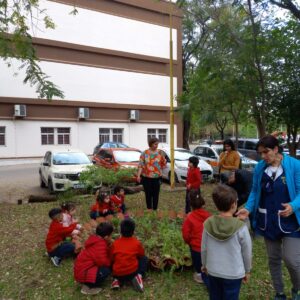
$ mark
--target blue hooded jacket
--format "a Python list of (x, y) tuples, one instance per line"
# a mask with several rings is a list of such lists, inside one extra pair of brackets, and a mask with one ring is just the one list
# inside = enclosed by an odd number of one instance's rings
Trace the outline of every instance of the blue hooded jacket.
[[(300, 227), (300, 161), (283, 153), (282, 167), (284, 171), (289, 194), (291, 200), (290, 204), (296, 216), (299, 225)], [(256, 216), (260, 200), (261, 194), (261, 187), (260, 185), (263, 173), (267, 165), (265, 161), (261, 160), (255, 168), (253, 178), (253, 183), (252, 188), (245, 207), (252, 215), (252, 226), (255, 230), (256, 224)]]

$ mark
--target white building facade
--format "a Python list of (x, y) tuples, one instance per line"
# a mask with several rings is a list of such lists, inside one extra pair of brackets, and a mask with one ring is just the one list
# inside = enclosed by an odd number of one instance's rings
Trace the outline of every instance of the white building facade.
[[(179, 95), (182, 89), (181, 40), (181, 13), (175, 5), (165, 1), (145, 0), (76, 0), (76, 8), (78, 12), (75, 16), (69, 13), (74, 9), (74, 2), (70, 0), (61, 1), (43, 1), (40, 6), (45, 9), (56, 25), (55, 30), (45, 29), (41, 20), (31, 27), (33, 40), (42, 69), (64, 93), (65, 99), (54, 99), (50, 102), (38, 98), (34, 88), (23, 84), (24, 71), (19, 69), (20, 63), (12, 60), (12, 67), (8, 68), (1, 59), (0, 64), (0, 158), (40, 157), (52, 147), (67, 146), (81, 149), (88, 154), (92, 153), (93, 149), (99, 142), (110, 141), (118, 141), (140, 149), (146, 149), (148, 137), (157, 136), (162, 142), (169, 143), (170, 130), (169, 121), (170, 92), (169, 61), (169, 13), (171, 9), (173, 15), (174, 71), (174, 93)], [(175, 144), (182, 145), (182, 123), (176, 116), (175, 135)]]

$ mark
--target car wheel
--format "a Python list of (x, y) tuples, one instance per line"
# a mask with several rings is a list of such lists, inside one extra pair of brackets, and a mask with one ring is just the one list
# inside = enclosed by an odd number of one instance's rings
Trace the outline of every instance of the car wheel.
[(40, 176), (40, 187), (42, 188), (46, 188), (46, 185), (42, 178), (41, 172), (39, 176)]
[[(179, 183), (178, 177), (176, 173), (177, 172), (174, 173), (175, 177), (175, 183)], [(170, 184), (171, 182), (171, 172), (169, 172), (168, 175), (168, 180)]]
[(50, 194), (54, 194), (54, 190), (53, 185), (51, 178), (49, 178), (48, 181), (48, 189)]

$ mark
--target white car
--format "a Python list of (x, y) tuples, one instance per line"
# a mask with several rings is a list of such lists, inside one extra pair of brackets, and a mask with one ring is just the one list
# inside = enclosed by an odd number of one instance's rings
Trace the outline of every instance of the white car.
[(87, 168), (87, 166), (92, 165), (92, 163), (86, 154), (80, 150), (72, 149), (58, 149), (56, 150), (47, 151), (41, 164), (39, 168), (40, 186), (44, 188), (48, 187), (50, 193), (61, 191), (64, 191), (70, 188), (79, 189), (84, 187), (79, 183), (79, 177), (81, 172)]
[[(185, 182), (187, 178), (188, 164), (190, 157), (194, 156), (190, 151), (182, 148), (174, 148), (174, 160), (175, 182)], [(203, 181), (210, 181), (213, 177), (213, 170), (211, 166), (203, 160), (199, 158), (199, 163), (198, 167), (200, 168), (202, 175)], [(171, 166), (170, 153), (170, 148), (164, 148), (160, 150), (165, 155), (167, 162), (167, 166), (163, 169), (162, 173), (162, 177), (170, 181)]]
[[(218, 144), (212, 145), (205, 144), (201, 144), (194, 149), (193, 154), (206, 161), (212, 166), (214, 170), (214, 174), (218, 174), (219, 172), (219, 166), (218, 168), (219, 158), (220, 155), (223, 151), (223, 145)], [(247, 157), (238, 152), (240, 156), (241, 160), (241, 165), (242, 169), (246, 169), (251, 171), (254, 169), (258, 162)]]

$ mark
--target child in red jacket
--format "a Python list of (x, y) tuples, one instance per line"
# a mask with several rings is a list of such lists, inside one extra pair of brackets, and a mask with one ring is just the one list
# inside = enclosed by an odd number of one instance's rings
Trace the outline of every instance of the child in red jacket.
[(193, 276), (194, 280), (198, 283), (203, 283), (207, 284), (207, 278), (206, 274), (201, 272), (202, 263), (201, 262), (201, 245), (203, 229), (203, 223), (211, 214), (202, 208), (205, 202), (198, 190), (192, 189), (190, 192), (190, 196), (191, 204), (193, 211), (187, 215), (182, 227), (182, 233), (184, 241), (190, 246), (191, 255), (195, 272)]
[(100, 216), (102, 217), (106, 217), (107, 215), (114, 214), (113, 207), (111, 203), (109, 195), (106, 193), (100, 193), (99, 189), (96, 193), (96, 202), (95, 204), (91, 206), (90, 217), (93, 219), (95, 219)]
[(74, 276), (76, 281), (83, 284), (81, 291), (82, 294), (93, 295), (98, 293), (102, 290), (99, 288), (104, 281), (111, 273), (110, 267), (111, 263), (109, 251), (110, 251), (111, 237), (112, 237), (113, 227), (110, 223), (106, 222), (98, 225), (96, 229), (96, 234), (90, 236), (85, 243), (85, 248), (77, 257), (74, 264)]
[(111, 202), (114, 207), (115, 212), (121, 212), (124, 214), (126, 209), (124, 201), (125, 201), (125, 193), (124, 188), (120, 187), (121, 186), (116, 186), (114, 189), (114, 194), (110, 197), (111, 201)]
[(131, 281), (135, 289), (140, 292), (144, 291), (142, 276), (144, 276), (147, 268), (148, 259), (145, 255), (143, 246), (142, 246), (141, 242), (134, 237), (133, 236), (135, 228), (135, 224), (133, 220), (129, 219), (124, 219), (120, 225), (121, 233), (121, 237), (113, 243), (111, 252), (113, 265), (112, 270), (114, 279), (112, 283), (112, 289), (119, 289), (121, 284), (126, 281)]
[(62, 210), (59, 208), (54, 208), (49, 211), (49, 217), (52, 219), (46, 239), (46, 246), (48, 254), (52, 261), (54, 265), (58, 267), (64, 257), (74, 254), (74, 250), (75, 248), (74, 244), (70, 242), (66, 242), (65, 239), (75, 233), (80, 233), (77, 227), (77, 223), (74, 223), (67, 227), (64, 227), (62, 223)]
[(187, 177), (186, 184), (186, 199), (185, 212), (188, 213), (192, 210), (191, 209), (189, 195), (191, 189), (195, 189), (199, 191), (199, 195), (200, 193), (200, 186), (202, 182), (202, 177), (200, 169), (198, 168), (199, 160), (196, 156), (193, 156), (189, 158)]

